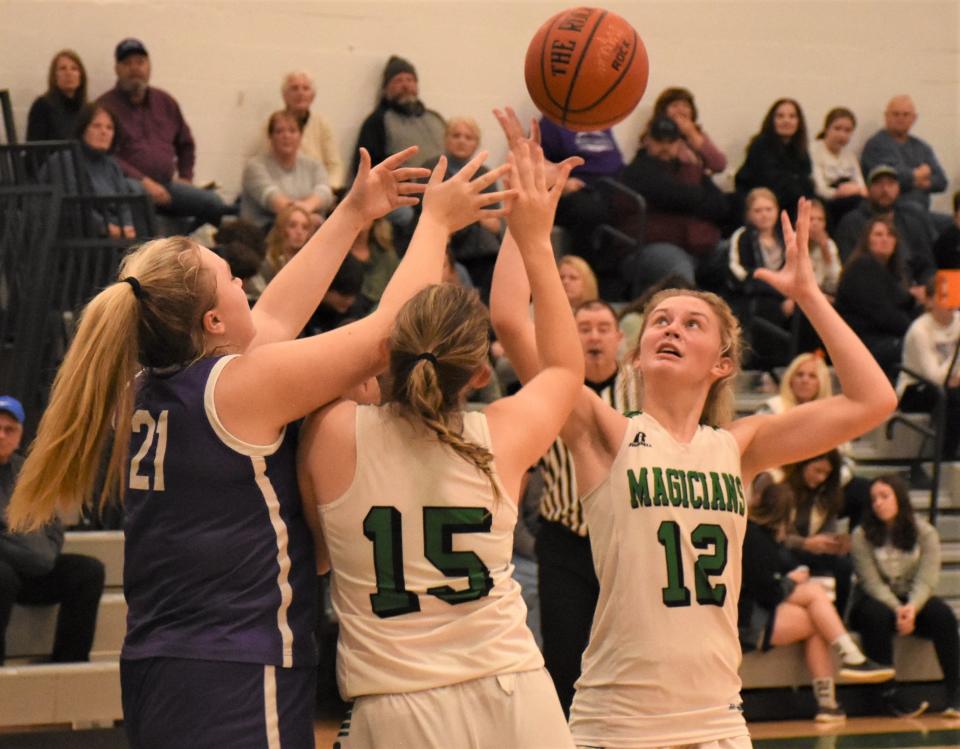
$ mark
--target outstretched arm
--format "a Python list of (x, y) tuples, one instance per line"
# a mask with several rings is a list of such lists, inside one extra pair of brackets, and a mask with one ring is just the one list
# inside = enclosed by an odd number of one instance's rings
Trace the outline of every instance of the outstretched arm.
[[(497, 168), (471, 181), (486, 154), (482, 152), (453, 178), (443, 182), (446, 161), (442, 158), (428, 182), (424, 199), (424, 212), (402, 262), (384, 293), (377, 311), (357, 322), (315, 337), (262, 346), (232, 361), (225, 368), (215, 391), (216, 408), (227, 430), (242, 439), (258, 444), (270, 444), (281, 427), (342, 395), (350, 388), (382, 370), (387, 362), (384, 345), (399, 308), (423, 287), (439, 281), (446, 244), (451, 233), (489, 213), (483, 207), (512, 198), (513, 192), (481, 193), (486, 186), (501, 176), (506, 167)], [(505, 215), (507, 208), (492, 209), (496, 215)]]
[(795, 300), (824, 343), (840, 380), (842, 394), (831, 398), (810, 402), (776, 415), (755, 415), (734, 422), (730, 429), (740, 445), (745, 483), (763, 469), (795, 462), (819, 454), (860, 435), (883, 422), (896, 406), (896, 396), (887, 378), (865, 346), (840, 317), (817, 286), (809, 256), (808, 242), (810, 202), (801, 198), (799, 205), (796, 232), (784, 211), (782, 218), (786, 248), (786, 264), (780, 271), (756, 270), (754, 277), (769, 284), (786, 296)]
[[(519, 191), (508, 222), (525, 269), (518, 269), (529, 281), (532, 291), (536, 316), (535, 337), (532, 359), (539, 355), (538, 369), (516, 396), (499, 400), (486, 410), (499, 471), (510, 489), (515, 490), (527, 468), (543, 454), (560, 431), (582, 386), (584, 363), (578, 344), (574, 319), (560, 280), (550, 241), (554, 213), (571, 165), (562, 166), (551, 188), (547, 188), (543, 153), (538, 145), (529, 141), (517, 141), (511, 149), (511, 185)], [(527, 424), (522, 434), (515, 428), (517, 423)], [(524, 369), (532, 369), (537, 363), (531, 360)]]
[(388, 158), (373, 168), (365, 149), (360, 152), (360, 169), (351, 191), (307, 243), (276, 276), (264, 291), (253, 310), (256, 335), (248, 350), (264, 344), (293, 339), (300, 333), (321, 300), (364, 223), (385, 215), (398, 206), (417, 204), (416, 194), (424, 191), (426, 185), (413, 181), (430, 175), (426, 169), (402, 167), (417, 149), (413, 146)]

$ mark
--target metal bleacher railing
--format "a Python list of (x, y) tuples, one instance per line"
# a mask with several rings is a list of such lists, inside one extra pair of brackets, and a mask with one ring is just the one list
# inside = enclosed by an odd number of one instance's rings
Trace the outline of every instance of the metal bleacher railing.
[[(30, 440), (45, 406), (50, 382), (71, 338), (76, 313), (95, 293), (115, 279), (120, 261), (134, 242), (156, 235), (156, 221), (147, 195), (92, 195), (83, 169), (77, 142), (53, 141), (25, 144), (0, 143), (0, 347), (0, 392), (12, 394), (22, 400), (28, 413), (26, 441)], [(122, 207), (132, 215), (139, 236), (133, 240), (105, 237), (103, 216)]]

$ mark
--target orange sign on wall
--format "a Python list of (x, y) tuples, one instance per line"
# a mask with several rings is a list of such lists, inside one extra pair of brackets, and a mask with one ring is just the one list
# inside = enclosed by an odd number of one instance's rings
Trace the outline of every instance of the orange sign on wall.
[(942, 270), (937, 272), (936, 277), (936, 294), (938, 303), (943, 306), (956, 308), (960, 308), (960, 270)]

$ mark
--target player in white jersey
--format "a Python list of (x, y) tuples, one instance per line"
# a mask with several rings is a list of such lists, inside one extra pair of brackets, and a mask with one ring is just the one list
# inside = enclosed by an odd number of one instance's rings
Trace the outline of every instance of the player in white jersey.
[[(746, 523), (743, 487), (764, 467), (798, 461), (854, 437), (881, 422), (897, 403), (889, 382), (861, 342), (842, 321), (817, 287), (808, 252), (809, 202), (799, 202), (797, 233), (783, 215), (788, 260), (780, 272), (758, 271), (754, 275), (796, 302), (815, 328), (831, 354), (844, 394), (807, 404), (778, 415), (756, 415), (730, 423), (731, 385), (740, 363), (739, 324), (722, 299), (703, 292), (668, 290), (656, 294), (647, 306), (634, 363), (642, 379), (644, 412), (629, 419), (600, 401), (592, 391), (584, 389), (561, 435), (574, 455), (601, 591), (591, 636), (571, 713), (571, 728), (578, 746), (609, 749), (690, 745), (740, 747), (751, 745), (739, 699), (737, 609), (740, 580), (740, 551)], [(494, 326), (523, 381), (537, 373), (537, 354), (525, 317), (526, 286), (514, 252), (507, 246), (500, 253), (491, 300)], [(850, 667), (861, 658), (840, 641), (834, 643)], [(505, 121), (505, 128), (517, 138), (519, 122)]]
[(514, 143), (510, 183), (518, 192), (509, 217), (509, 231), (523, 249), (523, 262), (531, 279), (537, 321), (536, 336), (544, 367), (516, 395), (496, 401), (483, 412), (464, 411), (464, 397), (488, 379), (489, 320), (475, 293), (449, 284), (426, 288), (402, 309), (391, 337), (385, 406), (362, 406), (344, 400), (319, 411), (304, 428), (300, 457), (304, 502), (316, 501), (332, 568), (332, 599), (339, 618), (338, 681), (343, 696), (356, 702), (338, 740), (339, 747), (523, 747), (527, 749), (573, 749), (572, 740), (551, 680), (529, 629), (518, 583), (512, 577), (512, 543), (522, 476), (557, 436), (579, 392), (584, 372), (573, 316), (560, 281), (549, 239), (556, 204), (573, 160), (564, 166), (554, 188), (547, 190), (542, 151), (533, 144)]

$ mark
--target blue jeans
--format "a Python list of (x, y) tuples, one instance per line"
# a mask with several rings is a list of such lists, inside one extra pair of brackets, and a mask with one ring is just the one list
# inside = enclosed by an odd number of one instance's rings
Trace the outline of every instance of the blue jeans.
[(195, 217), (198, 226), (207, 223), (219, 225), (221, 217), (229, 211), (228, 207), (215, 191), (198, 188), (192, 185), (176, 181), (171, 181), (163, 185), (170, 194), (172, 203), (159, 207), (160, 212), (171, 215)]

